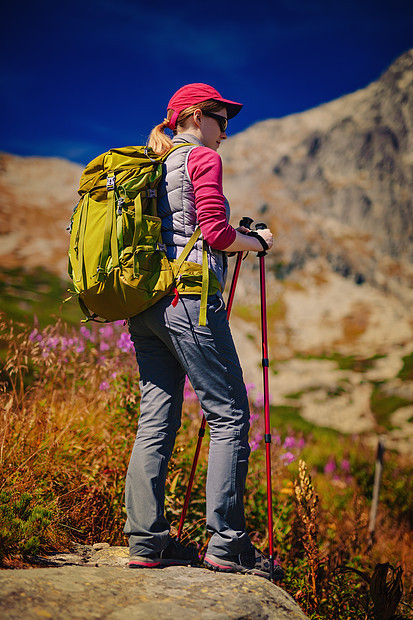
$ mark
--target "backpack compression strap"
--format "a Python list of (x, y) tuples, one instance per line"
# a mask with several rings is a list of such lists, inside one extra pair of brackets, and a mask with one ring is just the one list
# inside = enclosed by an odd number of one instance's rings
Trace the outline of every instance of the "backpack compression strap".
[(202, 277), (201, 300), (200, 308), (199, 325), (204, 327), (206, 324), (206, 318), (207, 302), (209, 287), (209, 277), (208, 258), (205, 240), (203, 238), (202, 245)]
[(78, 282), (82, 281), (83, 288), (86, 288), (86, 273), (83, 260), (84, 254), (84, 241), (88, 211), (89, 199), (89, 192), (84, 196), (81, 207), (80, 223), (78, 231), (78, 236), (76, 240), (76, 244), (79, 252), (78, 258), (79, 266), (79, 277), (77, 281)]
[[(206, 326), (206, 311), (209, 286), (209, 278), (208, 257), (206, 247), (206, 243), (203, 239), (202, 244), (202, 277), (201, 302), (199, 320), (199, 326)], [(201, 230), (199, 226), (198, 226), (187, 243), (182, 252), (177, 260), (173, 261), (174, 263), (175, 279), (178, 283), (180, 278), (179, 273), (181, 267), (200, 236)]]
[(106, 265), (109, 255), (109, 248), (112, 258), (112, 268), (119, 267), (118, 247), (115, 202), (115, 175), (113, 171), (109, 171), (107, 177), (107, 190), (108, 194), (106, 220), (105, 225), (104, 238), (102, 252), (98, 268), (98, 281), (104, 281), (106, 274)]

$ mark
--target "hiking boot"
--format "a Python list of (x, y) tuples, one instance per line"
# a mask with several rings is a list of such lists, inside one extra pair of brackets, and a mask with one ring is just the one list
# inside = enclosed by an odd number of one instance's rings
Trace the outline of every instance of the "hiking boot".
[[(250, 550), (237, 556), (218, 557), (207, 552), (204, 559), (204, 563), (206, 567), (212, 570), (222, 572), (250, 574), (259, 576), (270, 579), (270, 560), (263, 555), (258, 549), (252, 546)], [(282, 568), (274, 563), (274, 568), (273, 575), (274, 581), (281, 581), (284, 576), (284, 572)]]
[(158, 568), (170, 566), (182, 566), (196, 564), (199, 562), (198, 554), (195, 547), (185, 547), (176, 540), (171, 538), (167, 546), (163, 551), (146, 556), (142, 555), (134, 555), (130, 557), (129, 564), (129, 568)]

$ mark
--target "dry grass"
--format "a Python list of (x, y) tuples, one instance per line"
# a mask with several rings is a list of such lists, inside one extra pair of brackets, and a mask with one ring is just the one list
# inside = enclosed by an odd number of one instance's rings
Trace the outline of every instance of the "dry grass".
[[(122, 325), (118, 324), (71, 330), (60, 324), (42, 330), (21, 328), (3, 320), (0, 324), (0, 335), (5, 361), (1, 375), (2, 389), (0, 393), (0, 559), (6, 567), (51, 550), (69, 549), (74, 542), (92, 543), (105, 541), (115, 545), (127, 543), (122, 531), (125, 518), (123, 499), (125, 475), (137, 425), (139, 392), (136, 364), (130, 342)], [(337, 567), (348, 566), (369, 575), (373, 575), (376, 564), (391, 563), (407, 581), (413, 574), (412, 524), (405, 506), (411, 499), (408, 485), (401, 485), (385, 494), (380, 508), (376, 543), (371, 549), (367, 530), (373, 455), (353, 440), (294, 430), (286, 423), (273, 430), (272, 452), (274, 512), (274, 544), (286, 572), (285, 589), (291, 593), (310, 617), (346, 620), (377, 618), (367, 584), (355, 574), (337, 574)], [(266, 481), (263, 436), (262, 404), (258, 399), (251, 403), (252, 421), (250, 440), (252, 450), (245, 502), (248, 528), (254, 543), (264, 550), (268, 548)], [(185, 392), (183, 423), (171, 461), (167, 483), (166, 512), (174, 529), (178, 525), (200, 421), (199, 405), (189, 385)], [(205, 530), (205, 481), (209, 443), (205, 437), (184, 533), (185, 540), (197, 544), (202, 555), (208, 540)], [(388, 477), (408, 475), (410, 465), (397, 460)], [(412, 591), (405, 585), (404, 601), (412, 603)], [(334, 471), (330, 468), (333, 455), (336, 460)]]

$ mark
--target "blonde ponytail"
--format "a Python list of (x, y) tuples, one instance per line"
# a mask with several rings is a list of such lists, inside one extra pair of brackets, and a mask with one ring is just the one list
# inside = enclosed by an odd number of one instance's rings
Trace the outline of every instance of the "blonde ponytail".
[[(154, 127), (151, 132), (148, 139), (148, 145), (156, 154), (161, 155), (171, 149), (173, 145), (172, 140), (166, 133), (165, 135), (165, 130), (168, 126), (170, 118), (166, 118), (163, 122)], [(171, 117), (173, 111), (169, 111), (167, 116)]]
[[(163, 122), (153, 128), (149, 136), (147, 144), (157, 155), (162, 155), (173, 147), (172, 139), (165, 133), (165, 130), (168, 126), (173, 114), (173, 110), (169, 109), (166, 117)], [(222, 109), (223, 104), (214, 100), (208, 100), (195, 105), (191, 106), (180, 112), (176, 122), (176, 129), (172, 130), (174, 135), (185, 130), (187, 122), (196, 110), (199, 109), (212, 112), (217, 112)]]

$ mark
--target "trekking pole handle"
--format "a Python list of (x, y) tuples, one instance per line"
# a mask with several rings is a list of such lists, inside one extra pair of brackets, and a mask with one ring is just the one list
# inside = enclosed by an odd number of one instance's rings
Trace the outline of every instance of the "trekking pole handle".
[(257, 223), (255, 227), (256, 230), (249, 233), (247, 233), (251, 236), (253, 236), (258, 239), (263, 247), (262, 251), (258, 252), (257, 257), (261, 257), (265, 256), (269, 247), (264, 238), (257, 232), (255, 231), (266, 229), (267, 225), (266, 224), (261, 222), (262, 223)]
[(245, 216), (240, 220), (239, 225), (242, 226), (243, 226), (249, 229), (251, 229), (251, 224), (253, 223), (253, 219), (247, 216)]

